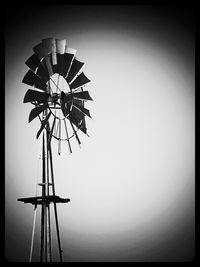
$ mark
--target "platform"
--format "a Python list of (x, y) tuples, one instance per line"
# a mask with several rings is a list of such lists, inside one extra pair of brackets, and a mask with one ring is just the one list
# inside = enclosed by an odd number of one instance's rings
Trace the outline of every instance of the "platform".
[(31, 203), (33, 205), (40, 205), (46, 203), (46, 204), (50, 204), (51, 202), (56, 203), (66, 203), (70, 201), (70, 199), (66, 198), (62, 198), (56, 195), (50, 195), (48, 196), (40, 196), (34, 197), (22, 198), (16, 199), (19, 201), (26, 203)]

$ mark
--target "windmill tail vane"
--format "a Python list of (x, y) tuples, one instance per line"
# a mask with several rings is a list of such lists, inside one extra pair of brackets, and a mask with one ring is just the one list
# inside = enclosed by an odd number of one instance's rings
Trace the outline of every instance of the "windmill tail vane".
[(82, 67), (86, 64), (76, 59), (76, 50), (68, 47), (65, 39), (46, 38), (33, 48), (33, 55), (28, 58), (25, 63), (29, 68), (22, 81), (24, 83), (32, 87), (32, 89), (28, 89), (24, 97), (24, 103), (30, 103), (35, 106), (30, 112), (28, 120), (30, 122), (38, 117), (41, 124), (36, 136), (37, 140), (43, 132), (42, 141), (42, 166), (41, 181), (38, 185), (41, 189), (41, 195), (33, 197), (19, 198), (18, 201), (34, 205), (34, 219), (31, 244), (30, 256), (29, 261), (32, 261), (34, 238), (36, 215), (37, 207), (41, 205), (40, 262), (49, 262), (53, 261), (52, 249), (51, 245), (52, 241), (51, 232), (51, 214), (50, 204), (53, 204), (53, 209), (55, 217), (55, 222), (57, 238), (59, 261), (63, 261), (61, 242), (58, 219), (57, 208), (57, 203), (66, 203), (71, 200), (68, 198), (62, 198), (56, 195), (55, 188), (54, 173), (51, 142), (53, 137), (58, 143), (58, 154), (61, 155), (61, 141), (67, 141), (69, 152), (72, 153), (71, 138), (75, 137), (79, 145), (82, 144), (77, 133), (80, 131), (89, 136), (87, 132), (85, 116), (91, 118), (90, 111), (85, 106), (85, 102), (93, 100), (88, 91), (84, 90), (85, 85), (91, 81), (83, 74)]

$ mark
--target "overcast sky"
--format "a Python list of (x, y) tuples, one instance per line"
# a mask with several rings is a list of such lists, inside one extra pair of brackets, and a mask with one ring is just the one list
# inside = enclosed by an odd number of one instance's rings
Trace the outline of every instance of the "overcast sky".
[[(72, 199), (68, 204), (58, 204), (58, 213), (60, 225), (61, 238), (65, 261), (190, 261), (194, 255), (194, 184), (195, 180), (194, 165), (194, 94), (195, 90), (194, 77), (194, 32), (191, 8), (168, 6), (69, 6), (65, 5), (25, 6), (15, 6), (6, 8), (5, 85), (5, 172), (6, 258), (10, 261), (28, 261), (29, 257), (33, 215), (32, 205), (18, 202), (16, 198), (34, 196), (37, 182), (40, 181), (40, 166), (41, 140), (35, 138), (41, 123), (36, 119), (28, 124), (28, 118), (32, 105), (23, 103), (24, 96), (29, 87), (21, 82), (28, 69), (24, 62), (33, 54), (32, 48), (44, 38), (53, 37), (67, 40), (68, 46), (77, 50), (77, 59), (86, 63), (83, 70), (86, 75), (91, 81), (86, 87), (94, 101), (88, 102), (86, 106), (90, 111), (92, 119), (86, 118), (89, 137), (80, 132), (81, 150), (76, 141), (72, 140), (73, 153), (69, 155), (67, 143), (62, 143), (61, 157), (57, 153), (57, 142), (52, 140), (56, 189), (57, 195)], [(34, 261), (39, 261), (39, 211), (38, 214), (33, 257)], [(54, 237), (54, 259), (58, 261), (56, 242)]]

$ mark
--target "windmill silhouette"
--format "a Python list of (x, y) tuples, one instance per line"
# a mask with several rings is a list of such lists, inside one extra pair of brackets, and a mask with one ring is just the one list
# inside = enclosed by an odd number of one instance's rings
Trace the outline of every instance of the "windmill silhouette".
[(68, 198), (62, 198), (56, 195), (52, 150), (51, 145), (52, 137), (58, 141), (58, 154), (61, 155), (61, 141), (67, 141), (70, 154), (72, 150), (70, 142), (71, 138), (75, 137), (79, 145), (81, 144), (78, 134), (79, 130), (88, 136), (86, 125), (85, 116), (91, 117), (89, 110), (85, 108), (85, 102), (92, 99), (87, 91), (83, 89), (90, 80), (85, 75), (82, 71), (84, 63), (76, 59), (76, 50), (68, 47), (65, 39), (46, 38), (33, 48), (34, 54), (25, 62), (29, 69), (23, 79), (23, 83), (33, 87), (26, 92), (24, 99), (24, 103), (30, 103), (35, 106), (31, 111), (29, 117), (29, 123), (36, 118), (39, 118), (41, 125), (35, 138), (39, 138), (42, 133), (42, 174), (41, 183), (36, 184), (41, 188), (41, 195), (32, 197), (23, 198), (19, 198), (18, 201), (34, 205), (34, 215), (30, 254), (29, 261), (32, 261), (33, 247), (35, 230), (36, 214), (38, 206), (41, 206), (40, 262), (53, 262), (52, 246), (50, 205), (53, 203), (59, 258), (60, 262), (63, 262), (63, 258), (57, 210), (57, 203), (66, 203), (71, 200)]

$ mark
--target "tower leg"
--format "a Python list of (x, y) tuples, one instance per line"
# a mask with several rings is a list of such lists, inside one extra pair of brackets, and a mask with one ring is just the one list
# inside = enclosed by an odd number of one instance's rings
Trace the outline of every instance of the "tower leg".
[[(44, 258), (45, 246), (45, 229), (46, 229), (45, 225), (46, 221), (45, 216), (46, 216), (45, 209), (45, 203), (43, 202), (41, 206), (41, 239), (40, 256), (40, 262), (43, 262), (45, 257)], [(46, 196), (46, 189), (45, 185), (46, 181), (46, 170), (45, 153), (45, 137), (43, 132), (43, 136), (42, 153), (42, 195), (43, 197)]]
[(48, 223), (47, 221), (48, 228), (47, 233), (48, 231), (48, 256), (47, 260), (50, 262), (52, 262), (52, 258), (51, 243), (51, 231), (50, 216), (50, 203), (47, 207), (47, 213)]
[(55, 202), (54, 204), (55, 219), (56, 224), (56, 228), (57, 236), (58, 244), (59, 252), (60, 262), (63, 262), (62, 253), (61, 243), (59, 229), (58, 218), (57, 211), (57, 207)]
[[(60, 262), (63, 262), (62, 253), (61, 243), (60, 236), (58, 220), (57, 209), (56, 203), (53, 203), (54, 205), (55, 220), (56, 226), (57, 237), (58, 245), (59, 252)], [(51, 144), (49, 147), (49, 153), (50, 163), (51, 173), (52, 183), (52, 187), (53, 195), (55, 195), (55, 188), (54, 179), (53, 166), (52, 157)]]
[(31, 245), (30, 253), (29, 262), (33, 261), (32, 260), (33, 246), (34, 238), (35, 230), (36, 216), (37, 209), (37, 205), (35, 205), (34, 210), (33, 226), (32, 232)]
[(42, 204), (41, 207), (41, 237), (40, 252), (40, 262), (43, 262), (44, 256), (44, 204)]

